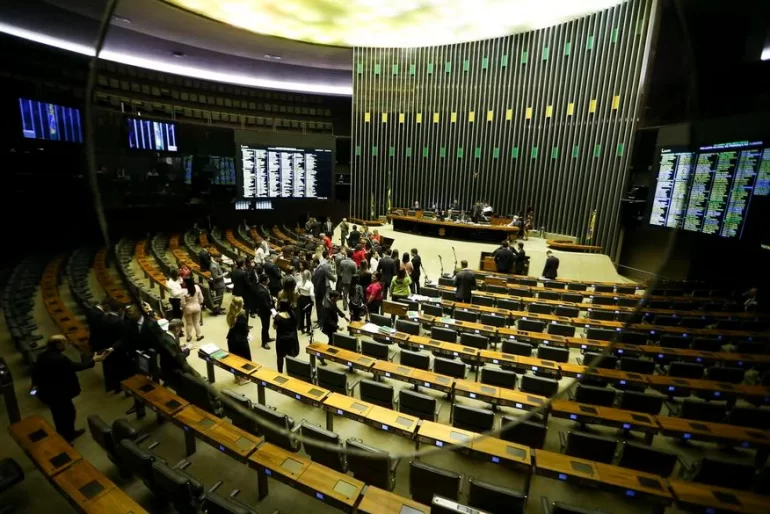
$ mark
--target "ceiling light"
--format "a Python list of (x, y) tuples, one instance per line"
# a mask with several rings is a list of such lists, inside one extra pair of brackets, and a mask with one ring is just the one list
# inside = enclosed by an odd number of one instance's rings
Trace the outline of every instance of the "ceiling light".
[[(617, 5), (628, 0), (366, 0), (259, 0), (164, 0), (168, 3), (214, 20), (258, 33), (314, 43), (358, 47), (422, 47), (488, 39), (548, 27)], [(315, 30), (309, 34), (304, 30), (311, 25)]]
[[(208, 69), (182, 65), (171, 62), (144, 58), (140, 56), (104, 49), (100, 55), (100, 59), (188, 77), (251, 87), (310, 93), (346, 96), (352, 96), (352, 86), (346, 85), (342, 86), (319, 82), (293, 81), (270, 79), (254, 75), (242, 75), (225, 72), (212, 71)], [(96, 53), (93, 47), (7, 24), (0, 22), (0, 32), (61, 49), (71, 51), (83, 55), (92, 56)]]
[(762, 61), (766, 61), (770, 60), (770, 47), (765, 47), (767, 48), (764, 48), (761, 55), (761, 59)]

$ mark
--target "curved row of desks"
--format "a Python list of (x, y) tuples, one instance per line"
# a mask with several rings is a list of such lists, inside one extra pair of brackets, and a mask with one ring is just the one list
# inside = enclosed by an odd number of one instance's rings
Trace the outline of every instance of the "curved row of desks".
[(8, 430), (11, 436), (46, 478), (67, 500), (76, 511), (87, 514), (148, 514), (146, 511), (82, 456), (69, 444), (40, 416), (30, 416), (9, 426)]
[(435, 237), (479, 241), (498, 242), (504, 239), (511, 239), (519, 232), (519, 228), (505, 225), (474, 224), (430, 219), (419, 216), (390, 215), (394, 231), (406, 231), (431, 237)]
[(113, 275), (109, 272), (106, 264), (107, 254), (107, 248), (101, 248), (96, 254), (94, 262), (94, 268), (96, 277), (99, 284), (105, 291), (112, 301), (122, 306), (127, 305), (132, 301), (128, 292), (120, 281), (114, 279)]
[[(220, 350), (211, 354), (199, 351), (199, 356), (206, 360), (211, 380), (215, 366), (258, 385), (258, 402), (265, 404), (265, 389), (269, 389), (326, 411), (327, 429), (332, 431), (334, 417), (339, 416), (354, 420), (376, 429), (414, 441), (417, 448), (422, 444), (439, 447), (462, 445), (459, 451), (471, 456), (517, 470), (563, 481), (579, 483), (589, 483), (606, 491), (641, 497), (661, 505), (668, 505), (675, 501), (685, 505), (745, 512), (764, 512), (770, 505), (770, 499), (756, 494), (729, 490), (730, 497), (720, 497), (718, 488), (664, 477), (539, 449), (534, 449), (492, 437), (482, 437), (477, 433), (414, 417), (338, 393), (332, 392), (324, 388), (283, 374)], [(310, 355), (327, 345), (319, 344), (309, 348)], [(370, 369), (375, 365), (376, 359), (360, 356), (367, 361)], [(381, 371), (382, 376), (393, 377), (386, 371)]]
[(89, 353), (89, 330), (63, 302), (59, 294), (58, 286), (64, 260), (64, 256), (60, 255), (49, 262), (44, 271), (41, 281), (41, 292), (46, 309), (53, 320), (57, 325), (62, 334), (80, 351), (84, 353)]
[(144, 277), (150, 281), (151, 286), (157, 285), (158, 287), (161, 300), (165, 297), (166, 285), (166, 277), (151, 258), (147, 251), (148, 240), (140, 240), (135, 246), (134, 256), (138, 264), (143, 271)]

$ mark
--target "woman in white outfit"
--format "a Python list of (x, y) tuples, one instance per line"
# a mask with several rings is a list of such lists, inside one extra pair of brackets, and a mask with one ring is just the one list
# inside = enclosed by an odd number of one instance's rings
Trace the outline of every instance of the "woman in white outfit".
[(181, 302), (187, 342), (191, 342), (193, 329), (196, 335), (196, 342), (204, 339), (200, 329), (201, 313), (201, 307), (203, 303), (203, 295), (200, 286), (194, 283), (193, 275), (190, 275), (185, 279), (184, 284), (186, 289), (186, 293)]

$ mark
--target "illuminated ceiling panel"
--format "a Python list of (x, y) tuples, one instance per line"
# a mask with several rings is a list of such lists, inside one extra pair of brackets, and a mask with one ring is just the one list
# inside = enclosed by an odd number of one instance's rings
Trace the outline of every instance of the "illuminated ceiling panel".
[(413, 47), (439, 45), (487, 39), (541, 28), (561, 23), (623, 2), (625, 0), (165, 0), (166, 2), (215, 20), (258, 33), (318, 44), (367, 47)]

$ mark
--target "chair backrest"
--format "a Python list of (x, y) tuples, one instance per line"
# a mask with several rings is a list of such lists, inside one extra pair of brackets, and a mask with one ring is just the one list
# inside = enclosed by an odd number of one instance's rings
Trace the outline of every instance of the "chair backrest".
[(197, 513), (198, 499), (203, 492), (203, 485), (196, 479), (187, 474), (174, 469), (169, 466), (164, 462), (157, 460), (152, 463), (153, 481), (162, 493), (164, 498), (169, 501), (174, 505), (175, 510), (181, 514), (192, 514)]
[(487, 432), (492, 430), (494, 426), (495, 416), (493, 411), (466, 406), (458, 404), (454, 404), (453, 409), (453, 413), (452, 426), (465, 430), (481, 433)]
[(609, 285), (600, 285), (598, 284), (593, 286), (594, 288), (594, 292), (609, 293), (614, 293), (615, 291), (615, 286)]
[[(553, 314), (554, 306), (550, 304), (530, 303), (528, 309), (529, 312), (543, 314)], [(554, 293), (557, 294), (559, 293)]]
[(439, 285), (444, 286), (453, 286), (454, 282), (453, 278), (449, 277), (445, 277), (441, 276), (443, 277), (439, 277)]
[(286, 415), (271, 409), (258, 403), (254, 403), (252, 409), (258, 420), (258, 424), (260, 432), (265, 438), (266, 441), (292, 452), (298, 451), (299, 447), (295, 439), (288, 434), (282, 433), (278, 431), (279, 428), (287, 431), (293, 428), (293, 421)]
[(460, 338), (460, 345), (467, 346), (483, 350), (489, 349), (489, 341), (488, 337), (476, 334), (461, 333)]
[(583, 358), (583, 362), (585, 366), (595, 366), (599, 368), (612, 369), (616, 368), (618, 357), (611, 355), (602, 356), (602, 354), (594, 352), (585, 352)]
[(480, 323), (496, 327), (505, 327), (507, 324), (509, 318), (506, 316), (502, 316), (497, 314), (491, 313), (481, 313), (480, 318)]
[(704, 328), (711, 322), (703, 317), (682, 317), (680, 319), (679, 326), (690, 328)]
[(689, 347), (690, 343), (689, 339), (678, 335), (662, 334), (658, 342), (659, 345), (666, 348), (685, 349)]
[[(542, 450), (547, 432), (547, 428), (544, 423), (533, 420), (521, 421), (516, 417), (502, 416), (502, 428), (500, 438), (507, 441)], [(504, 428), (512, 423), (515, 423), (508, 428)]]
[(433, 327), (431, 330), (431, 338), (437, 340), (455, 343), (457, 342), (457, 332), (451, 329), (438, 327)]
[[(560, 299), (560, 295), (561, 293), (553, 291), (540, 291), (538, 294), (538, 299), (556, 300), (558, 301)], [(553, 311), (553, 306), (552, 309)]]
[(362, 379), (358, 386), (361, 400), (381, 406), (389, 409), (393, 408), (394, 389), (391, 385), (383, 384), (366, 379)]
[(619, 297), (617, 301), (618, 306), (629, 307), (635, 307), (639, 304), (639, 299), (635, 298), (623, 297)]
[(478, 321), (478, 313), (473, 311), (467, 311), (460, 309), (455, 308), (453, 315), (454, 319), (463, 321), (474, 322), (474, 323)]
[(433, 364), (435, 373), (443, 374), (457, 378), (464, 378), (466, 373), (466, 365), (462, 362), (436, 357), (435, 356)]
[(528, 289), (520, 288), (510, 288), (508, 293), (512, 296), (523, 297), (529, 298), (534, 297), (534, 295), (532, 291)]
[(553, 502), (551, 506), (550, 514), (606, 514), (606, 512), (591, 509), (587, 509), (570, 505), (562, 502)]
[(107, 452), (110, 457), (117, 457), (116, 449), (112, 434), (112, 427), (106, 423), (97, 415), (88, 415), (87, 420), (88, 427), (92, 438), (96, 441), (99, 446)]
[[(301, 434), (303, 437), (303, 446), (305, 453), (309, 455), (313, 461), (336, 470), (344, 474), (347, 470), (347, 465), (344, 452), (340, 451), (342, 447), (339, 434), (329, 431), (317, 426), (302, 422), (300, 429)], [(315, 441), (335, 447), (335, 450), (322, 446), (317, 446), (311, 443)]]
[(497, 299), (497, 307), (501, 309), (510, 310), (520, 310), (521, 304), (519, 301), (511, 299)]
[(745, 369), (738, 367), (730, 367), (716, 366), (705, 369), (706, 379), (715, 381), (731, 383), (735, 384), (739, 384), (743, 381), (745, 373)]
[(367, 356), (372, 357), (379, 359), (387, 360), (389, 356), (389, 349), (388, 345), (383, 344), (371, 341), (363, 340), (361, 343), (361, 353)]
[[(434, 316), (443, 316), (443, 308), (439, 305), (427, 304), (423, 303), (421, 309), (423, 313)], [(421, 291), (422, 294), (422, 288)]]
[(589, 309), (589, 318), (606, 321), (615, 321), (616, 317), (616, 313), (613, 311), (608, 311), (595, 309), (593, 310)]
[(694, 482), (703, 484), (740, 490), (750, 490), (756, 475), (754, 466), (707, 457), (700, 460), (692, 480)]
[(704, 372), (704, 368), (703, 364), (682, 362), (671, 362), (668, 368), (668, 376), (675, 377), (697, 379), (703, 378)]
[(733, 407), (729, 414), (727, 422), (732, 425), (754, 428), (762, 430), (770, 430), (770, 409), (754, 407)]
[(580, 309), (576, 307), (559, 305), (555, 310), (555, 315), (560, 316), (564, 316), (568, 317), (573, 318), (579, 317), (580, 313)]
[(439, 291), (438, 289), (431, 287), (421, 287), (420, 290), (420, 295), (434, 298), (438, 298), (440, 296)]
[(286, 366), (286, 372), (289, 376), (309, 383), (313, 383), (313, 378), (312, 367), (309, 362), (300, 360), (291, 356), (285, 356)]
[(515, 372), (497, 369), (489, 367), (484, 367), (481, 371), (481, 382), (487, 384), (511, 389), (515, 389), (517, 380), (517, 375)]
[(391, 468), (392, 461), (388, 452), (367, 445), (356, 439), (351, 438), (346, 441), (346, 448), (356, 450), (360, 452), (365, 452), (370, 455), (364, 456), (358, 455), (354, 453), (349, 453), (347, 457), (348, 464), (348, 468), (353, 474), (356, 479), (384, 490), (392, 490), (394, 483), (394, 478)]
[(114, 421), (112, 427), (112, 438), (115, 444), (116, 449), (120, 441), (124, 439), (135, 440), (138, 438), (141, 433), (131, 425), (126, 419), (121, 418)]
[(640, 345), (645, 344), (649, 338), (649, 336), (647, 333), (626, 331), (622, 331), (619, 336), (619, 340), (624, 343)]
[(573, 291), (586, 291), (588, 286), (587, 284), (581, 283), (568, 283), (567, 285), (567, 289)]
[(432, 502), (434, 494), (456, 501), (458, 499), (462, 476), (456, 473), (429, 465), (421, 461), (410, 461), (410, 473), (409, 477), (410, 495), (416, 501), (428, 505)]
[(584, 297), (582, 294), (574, 293), (561, 293), (561, 300), (566, 302), (577, 303), (579, 304), (584, 303)]
[(517, 283), (524, 286), (536, 287), (538, 284), (538, 280), (534, 278), (517, 278)]
[(581, 432), (569, 431), (567, 437), (567, 445), (565, 450), (565, 454), (571, 456), (600, 462), (608, 464), (613, 461), (617, 448), (617, 440), (605, 437), (593, 435)]
[(472, 507), (479, 509), (490, 514), (524, 514), (527, 496), (524, 492), (517, 491), (499, 486), (486, 483), (471, 477), (469, 481), (468, 504)]
[(242, 409), (251, 412), (252, 408), (252, 403), (245, 395), (225, 389), (222, 390), (223, 396), (222, 402), (224, 416), (228, 417), (235, 426), (253, 434), (259, 434), (259, 428), (252, 416), (245, 415), (232, 404), (236, 404)]
[(735, 346), (735, 352), (745, 354), (763, 354), (767, 353), (767, 345), (763, 343), (747, 341), (739, 341)]
[(574, 337), (575, 333), (575, 327), (571, 325), (560, 324), (555, 322), (547, 324), (547, 333), (567, 337)]
[(652, 323), (655, 325), (666, 326), (675, 326), (679, 324), (680, 318), (676, 316), (666, 315), (661, 315), (659, 314), (654, 316)]
[(619, 466), (666, 477), (671, 476), (678, 461), (677, 455), (667, 452), (651, 448), (650, 446), (624, 441), (621, 457), (618, 463)]
[(152, 462), (156, 460), (155, 456), (137, 445), (134, 441), (128, 439), (124, 439), (117, 445), (117, 453), (121, 460), (130, 471), (140, 477), (146, 483), (153, 484), (152, 469)]
[(425, 370), (430, 370), (430, 357), (425, 354), (402, 349), (400, 352), (400, 363), (404, 365)]
[(653, 374), (655, 370), (655, 361), (629, 357), (622, 357), (620, 360), (620, 370), (630, 372), (645, 374)]
[(347, 377), (346, 373), (329, 369), (325, 367), (318, 367), (316, 373), (317, 385), (340, 394), (348, 395), (347, 384)]
[(618, 336), (618, 332), (614, 330), (609, 329), (595, 328), (588, 328), (586, 331), (586, 338), (589, 339), (607, 341), (615, 341)]
[(659, 395), (654, 395), (631, 391), (625, 391), (621, 393), (620, 399), (617, 407), (624, 410), (628, 410), (654, 415), (659, 414), (663, 405), (664, 397)]
[(441, 298), (444, 300), (450, 301), (454, 301), (456, 300), (456, 296), (454, 291), (441, 291)]
[(545, 322), (536, 320), (529, 320), (519, 319), (516, 324), (519, 330), (535, 332), (543, 332), (545, 328), (546, 324)]
[(372, 313), (370, 316), (370, 321), (376, 325), (381, 326), (392, 327), (393, 323), (390, 315), (383, 315)]
[(541, 377), (537, 377), (532, 375), (522, 375), (520, 382), (520, 388), (522, 391), (548, 397), (553, 396), (558, 390), (559, 384), (559, 380)]
[(508, 290), (506, 286), (496, 285), (487, 285), (486, 290), (491, 293), (503, 294), (507, 294)]
[(188, 373), (184, 373), (181, 378), (180, 388), (177, 392), (179, 395), (192, 404), (208, 412), (217, 416), (221, 416), (222, 412), (222, 408), (218, 398), (209, 393), (208, 386), (203, 380)]
[(421, 419), (426, 419), (431, 421), (435, 421), (437, 408), (437, 399), (431, 396), (419, 393), (406, 389), (402, 389), (399, 394), (399, 411), (403, 413), (417, 417)]
[(210, 514), (257, 514), (257, 512), (244, 503), (230, 496), (223, 496), (214, 492), (207, 492), (202, 500), (201, 511)]
[(591, 296), (591, 303), (599, 305), (617, 305), (617, 297), (601, 296)]
[(615, 398), (615, 391), (612, 389), (590, 386), (579, 383), (575, 391), (575, 401), (588, 404), (594, 405), (611, 407), (613, 405)]
[(358, 339), (356, 338), (340, 332), (333, 333), (332, 342), (332, 346), (344, 349), (355, 352), (358, 352)]
[(404, 319), (398, 319), (395, 327), (398, 332), (406, 333), (412, 335), (420, 335), (420, 327), (419, 323), (411, 321)]
[(718, 423), (723, 422), (726, 416), (726, 408), (725, 404), (707, 402), (689, 399), (685, 399), (681, 406), (679, 417), (692, 420)]
[(504, 340), (502, 342), (501, 349), (503, 353), (507, 353), (515, 355), (527, 356), (531, 356), (532, 352), (532, 345), (529, 343), (524, 343), (516, 341)]
[(615, 288), (615, 292), (618, 294), (628, 295), (635, 294), (636, 292), (636, 286), (624, 286), (616, 285)]
[(471, 299), (471, 303), (474, 305), (493, 307), (495, 304), (495, 299), (491, 297), (479, 295), (472, 295)]
[(565, 348), (561, 348), (544, 345), (540, 345), (537, 350), (537, 357), (541, 359), (550, 360), (565, 363), (569, 361), (569, 357), (570, 353), (569, 349)]
[(693, 339), (691, 346), (694, 350), (705, 351), (715, 351), (713, 352), (721, 351), (724, 342), (718, 339), (714, 338), (709, 338), (697, 337)]

